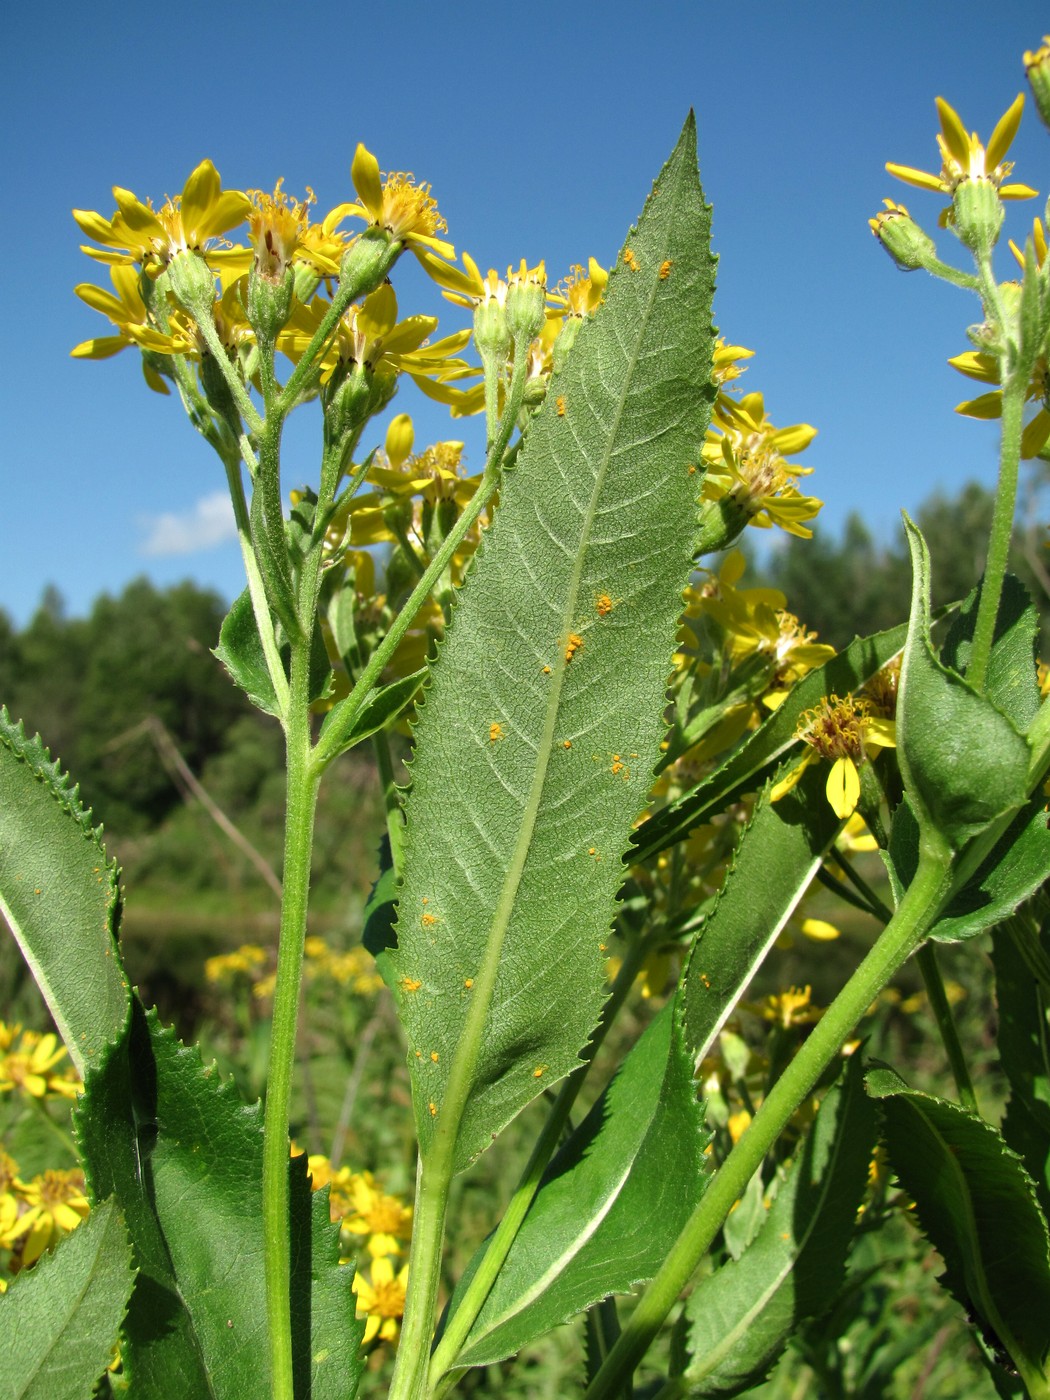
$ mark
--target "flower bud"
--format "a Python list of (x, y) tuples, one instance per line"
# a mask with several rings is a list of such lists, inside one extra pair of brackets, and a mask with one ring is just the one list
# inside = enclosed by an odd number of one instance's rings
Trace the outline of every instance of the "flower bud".
[(698, 559), (705, 555), (725, 551), (739, 537), (751, 519), (751, 513), (730, 494), (715, 500), (706, 500), (701, 503), (699, 513), (699, 526), (695, 556)]
[(248, 319), (260, 343), (272, 346), (289, 319), (293, 303), (295, 278), (292, 265), (286, 266), (278, 281), (273, 280), (260, 270), (256, 260), (249, 269), (246, 308)]
[(1044, 124), (1050, 129), (1050, 35), (1046, 35), (1042, 46), (1036, 51), (1026, 51), (1023, 56), (1026, 74), (1037, 108)]
[(1004, 213), (997, 186), (991, 179), (977, 177), (962, 180), (956, 187), (952, 197), (952, 223), (964, 245), (977, 255), (987, 257), (995, 246), (1003, 223)]
[(356, 300), (369, 294), (381, 286), (396, 262), (404, 246), (393, 239), (385, 229), (373, 226), (362, 232), (346, 250), (341, 260), (339, 288), (341, 292), (352, 289), (350, 293), (351, 300)]
[(490, 357), (502, 367), (507, 362), (513, 341), (507, 322), (506, 311), (507, 286), (501, 281), (497, 281), (494, 289), (490, 286), (495, 274), (490, 274), (490, 279), (486, 279), (485, 294), (475, 308), (474, 317), (474, 338), (477, 349), (484, 362)]
[(529, 343), (538, 334), (544, 323), (546, 308), (546, 287), (545, 268), (542, 261), (535, 269), (528, 269), (523, 258), (518, 273), (512, 273), (508, 268), (508, 287), (506, 301), (506, 321), (508, 330), (516, 344)]
[(884, 199), (885, 209), (868, 221), (873, 233), (900, 268), (904, 270), (914, 270), (928, 266), (936, 256), (936, 247), (933, 241), (911, 217), (906, 209), (890, 200)]
[(167, 272), (170, 288), (179, 304), (200, 323), (203, 318), (211, 318), (215, 295), (215, 278), (204, 257), (198, 252), (187, 250), (176, 254), (169, 262)]
[(584, 319), (578, 316), (567, 316), (554, 343), (552, 354), (552, 366), (555, 374), (563, 367), (574, 344)]

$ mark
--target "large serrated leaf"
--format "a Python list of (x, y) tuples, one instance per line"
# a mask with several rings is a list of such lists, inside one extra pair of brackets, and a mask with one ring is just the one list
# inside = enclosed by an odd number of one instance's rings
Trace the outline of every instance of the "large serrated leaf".
[(699, 454), (711, 402), (713, 260), (708, 248), (709, 214), (697, 179), (694, 126), (691, 117), (609, 281), (605, 303), (580, 334), (501, 490), (501, 504), (457, 604), (422, 704), (407, 825), (394, 969), (409, 1044), (417, 1125), (424, 1160), (438, 1135), (457, 1171), (470, 1164), (523, 1105), (574, 1068), (605, 996), (604, 949), (632, 822), (643, 808), (659, 751), (670, 661), (695, 536)]
[(687, 1303), (689, 1365), (685, 1366), (679, 1393), (693, 1397), (727, 1397), (744, 1393), (762, 1381), (799, 1325), (830, 1306), (841, 1283), (856, 1216), (866, 1183), (875, 1129), (875, 1109), (865, 1094), (859, 1056), (850, 1061), (843, 1081), (828, 1093), (787, 1180), (781, 1186), (761, 1228), (743, 1256), (700, 1280)]
[(1019, 808), (1026, 797), (1029, 746), (1010, 720), (986, 695), (979, 694), (959, 675), (940, 663), (930, 642), (930, 570), (927, 546), (917, 527), (904, 517), (914, 576), (909, 634), (902, 661), (897, 716), (897, 751), (900, 768), (921, 832), (936, 831), (956, 851), (1006, 813)]
[(704, 1057), (811, 882), (843, 824), (834, 814), (824, 795), (825, 775), (810, 767), (795, 788), (774, 804), (769, 801), (768, 790), (761, 796), (740, 843), (712, 911), (701, 928), (679, 987), (687, 1043), (696, 1060)]
[[(259, 1105), (244, 1106), (234, 1088), (159, 1023), (135, 1001), (130, 1034), (89, 1077), (74, 1118), (92, 1193), (115, 1196), (123, 1210), (139, 1274), (128, 1311), (123, 1356), (135, 1396), (143, 1400), (234, 1400), (270, 1394), (261, 1213), (262, 1113)], [(304, 1162), (290, 1162), (294, 1251), (292, 1289), (295, 1393), (313, 1400), (349, 1400), (356, 1392), (360, 1325), (355, 1320), (351, 1270), (338, 1266), (338, 1228), (326, 1223), (327, 1201), (310, 1201)]]
[[(618, 1075), (553, 1162), (457, 1360), (457, 1366), (489, 1364), (506, 1357), (608, 1295), (625, 1292), (654, 1275), (696, 1206), (705, 1184), (701, 1109), (693, 1086), (691, 1064), (669, 1003), (626, 1058)], [(472, 1263), (452, 1300), (451, 1314), (474, 1272)]]
[(69, 779), (51, 759), (38, 738), (27, 739), (20, 724), (12, 724), (5, 708), (0, 710), (0, 906), (80, 1073), (125, 1029), (131, 998), (114, 936), (119, 906), (117, 870), (107, 857), (100, 838)]
[(844, 651), (812, 671), (794, 685), (782, 704), (714, 771), (689, 792), (644, 823), (636, 835), (634, 859), (645, 860), (685, 838), (709, 815), (717, 812), (744, 793), (758, 789), (786, 753), (798, 743), (798, 722), (803, 713), (828, 696), (856, 690), (901, 650), (907, 636), (907, 624), (852, 642)]
[(109, 1200), (94, 1208), (87, 1220), (32, 1269), (20, 1275), (0, 1300), (0, 1400), (86, 1400), (111, 1359), (134, 1280), (127, 1237), (120, 1210)]
[(1050, 1350), (1050, 1240), (1031, 1177), (994, 1127), (957, 1105), (912, 1090), (889, 1068), (875, 1068), (868, 1074), (868, 1091), (880, 1100), (886, 1145), (893, 1168), (915, 1203), (920, 1225), (947, 1264), (942, 1281), (980, 1326), (990, 1347), (1006, 1351), (1023, 1375), (1041, 1372)]

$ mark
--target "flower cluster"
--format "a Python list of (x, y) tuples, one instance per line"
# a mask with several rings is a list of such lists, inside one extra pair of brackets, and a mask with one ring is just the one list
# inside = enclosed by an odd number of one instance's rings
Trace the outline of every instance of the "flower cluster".
[[(335, 984), (365, 998), (373, 996), (383, 985), (371, 954), (359, 945), (344, 951), (333, 950), (324, 938), (312, 935), (305, 940), (305, 976), (308, 982)], [(275, 955), (257, 944), (246, 944), (229, 953), (216, 955), (205, 961), (205, 977), (212, 985), (233, 988), (248, 986), (256, 999), (261, 1000), (272, 995), (275, 979)]]
[[(25, 1181), (20, 1174), (17, 1162), (0, 1147), (0, 1249), (7, 1251), (7, 1271), (13, 1274), (35, 1263), (49, 1246), (79, 1225), (90, 1211), (84, 1191), (84, 1176), (81, 1170), (47, 1170)], [(0, 1277), (0, 1292), (7, 1286)]]
[(42, 1034), (15, 1024), (0, 1022), (0, 1094), (15, 1091), (39, 1100), (46, 1098), (75, 1099), (82, 1087), (80, 1078), (68, 1060), (66, 1049), (53, 1033)]
[(354, 1285), (359, 1316), (366, 1318), (364, 1342), (396, 1340), (404, 1307), (408, 1271), (407, 1264), (397, 1267), (411, 1237), (412, 1209), (401, 1197), (388, 1193), (370, 1171), (354, 1172), (346, 1166), (334, 1168), (326, 1156), (311, 1154), (307, 1160), (314, 1191), (328, 1186), (331, 1219), (340, 1223), (343, 1250), (342, 1263), (356, 1262)]

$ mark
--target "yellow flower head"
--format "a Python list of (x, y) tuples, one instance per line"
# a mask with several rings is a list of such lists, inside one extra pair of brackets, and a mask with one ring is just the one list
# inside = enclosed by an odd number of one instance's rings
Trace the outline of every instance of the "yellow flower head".
[(180, 195), (167, 199), (157, 212), (150, 201), (142, 202), (133, 193), (118, 186), (112, 187), (117, 209), (109, 220), (94, 211), (74, 210), (73, 215), (83, 233), (103, 245), (103, 249), (82, 248), (87, 255), (105, 263), (138, 263), (151, 276), (157, 276), (179, 252), (200, 253), (218, 268), (224, 255), (214, 247), (216, 240), (245, 219), (251, 206), (246, 193), (222, 189), (220, 176), (211, 162), (204, 160), (191, 172)]
[(357, 1315), (367, 1317), (363, 1341), (366, 1345), (378, 1336), (380, 1340), (393, 1341), (398, 1335), (399, 1323), (404, 1311), (408, 1272), (406, 1264), (395, 1277), (393, 1264), (389, 1258), (383, 1257), (372, 1262), (368, 1278), (360, 1269), (355, 1275), (353, 1285), (357, 1298)]
[(63, 1171), (48, 1170), (28, 1183), (17, 1182), (21, 1194), (29, 1209), (27, 1214), (32, 1217), (32, 1224), (21, 1245), (21, 1262), (26, 1266), (36, 1261), (51, 1241), (76, 1228), (89, 1214), (89, 1206), (84, 1191), (84, 1174), (80, 1169)]
[(390, 236), (413, 252), (432, 276), (443, 266), (439, 259), (452, 260), (455, 256), (454, 246), (436, 236), (447, 231), (447, 227), (430, 192), (430, 184), (417, 184), (410, 173), (398, 172), (382, 175), (375, 156), (359, 142), (351, 165), (351, 176), (359, 201), (340, 205), (327, 216), (322, 227), (330, 233), (342, 219), (348, 217), (361, 218), (371, 226), (384, 229)]
[[(1006, 183), (1014, 164), (1003, 160), (1018, 130), (1024, 104), (1024, 94), (1019, 94), (997, 123), (986, 147), (980, 142), (976, 133), (968, 133), (954, 109), (942, 98), (936, 99), (941, 130), (936, 137), (942, 160), (941, 173), (935, 174), (890, 162), (886, 164), (887, 171), (896, 178), (921, 189), (953, 196), (958, 187), (966, 181), (986, 180), (994, 185), (1001, 200), (1033, 198), (1038, 192), (1023, 183)], [(940, 223), (945, 226), (954, 220), (950, 206), (942, 212)]]
[(702, 452), (707, 467), (702, 492), (704, 500), (716, 501), (729, 496), (747, 513), (750, 523), (767, 529), (775, 524), (789, 533), (807, 539), (812, 533), (804, 522), (817, 516), (823, 501), (802, 495), (797, 488), (797, 478), (813, 470), (784, 460), (801, 452), (810, 444), (818, 431), (806, 423), (775, 429), (765, 412), (762, 393), (750, 393), (737, 402), (720, 394)]
[(309, 224), (309, 207), (317, 201), (309, 187), (303, 201), (290, 200), (281, 188), (283, 181), (279, 180), (272, 195), (258, 190), (247, 191), (252, 203), (247, 216), (252, 243), (252, 253), (257, 274), (274, 285), (281, 285), (288, 268), (295, 262), (305, 262), (323, 276), (337, 276), (346, 240), (338, 234), (326, 232), (323, 227)]
[(0, 1060), (0, 1093), (16, 1089), (36, 1099), (44, 1098), (51, 1086), (51, 1071), (66, 1055), (66, 1050), (54, 1034), (41, 1035), (35, 1032), (27, 1030), (22, 1032), (17, 1049), (8, 1051)]
[(594, 315), (601, 303), (610, 274), (591, 256), (586, 273), (581, 265), (577, 264), (570, 269), (569, 276), (548, 294), (549, 304), (557, 311), (578, 318)]
[(854, 813), (860, 797), (859, 764), (873, 757), (883, 748), (895, 746), (895, 724), (893, 720), (873, 713), (872, 701), (848, 695), (843, 699), (833, 695), (800, 717), (798, 733), (809, 747), (800, 763), (775, 785), (770, 795), (774, 803), (795, 787), (809, 764), (824, 759), (832, 764), (826, 786), (827, 800), (838, 817), (844, 821)]
[(411, 1238), (412, 1209), (399, 1198), (384, 1192), (370, 1171), (354, 1174), (350, 1190), (354, 1213), (343, 1218), (343, 1228), (350, 1234), (369, 1238), (368, 1249), (373, 1257), (400, 1254), (403, 1244)]

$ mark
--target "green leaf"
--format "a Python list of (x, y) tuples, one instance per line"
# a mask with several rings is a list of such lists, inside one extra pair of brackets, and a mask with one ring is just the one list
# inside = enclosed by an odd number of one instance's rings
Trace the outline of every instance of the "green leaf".
[[(551, 1164), (503, 1266), (464, 1344), (456, 1366), (483, 1365), (501, 1360), (608, 1295), (623, 1292), (654, 1275), (689, 1218), (705, 1186), (703, 1116), (692, 1081), (692, 1067), (669, 1003), (627, 1056), (616, 1077)], [(449, 1305), (450, 1316), (476, 1268), (476, 1255)]]
[(892, 1167), (915, 1204), (919, 1223), (947, 1265), (942, 1281), (980, 1327), (991, 1349), (1007, 1352), (1023, 1376), (1041, 1373), (1050, 1345), (1050, 1240), (1031, 1177), (994, 1128), (957, 1105), (912, 1090), (889, 1068), (872, 1069), (867, 1080), (869, 1093), (881, 1101), (885, 1140)]
[(647, 821), (636, 833), (633, 860), (645, 860), (684, 839), (709, 815), (718, 812), (745, 792), (758, 789), (780, 759), (798, 742), (798, 723), (800, 716), (827, 696), (856, 690), (902, 649), (907, 633), (906, 623), (864, 639), (855, 639), (843, 652), (806, 675), (791, 690), (781, 705), (711, 774), (692, 790)]
[(461, 593), (422, 700), (407, 823), (394, 969), (410, 1053), (417, 1128), (424, 1160), (438, 1136), (459, 1171), (470, 1164), (526, 1102), (574, 1068), (605, 997), (604, 952), (632, 823), (645, 805), (663, 731), (667, 680), (696, 527), (697, 462), (711, 402), (713, 260), (708, 249), (709, 214), (697, 179), (694, 124), (690, 119), (628, 242), (632, 256), (612, 273), (602, 309), (585, 324), (528, 435), (518, 463), (501, 484), (501, 503)]
[(830, 1306), (840, 1288), (858, 1209), (864, 1193), (875, 1133), (875, 1109), (865, 1094), (858, 1055), (849, 1062), (843, 1080), (829, 1092), (785, 1182), (781, 1184), (758, 1235), (741, 1257), (701, 1279), (687, 1302), (689, 1364), (685, 1368), (679, 1393), (695, 1397), (735, 1396), (762, 1382), (799, 1324)]
[(963, 678), (940, 663), (932, 649), (929, 628), (929, 556), (921, 534), (908, 517), (904, 517), (914, 574), (908, 641), (903, 655), (897, 712), (897, 753), (901, 771), (921, 832), (937, 833), (956, 851), (1000, 817), (1021, 806), (1025, 799), (1029, 751), (1024, 738), (989, 698), (974, 691)]
[(1050, 956), (1050, 931), (1045, 927), (1037, 932), (1022, 918), (997, 929), (993, 935), (993, 957), (999, 1023), (997, 1041), (1001, 1067), (1009, 1081), (1011, 1094), (1002, 1123), (1002, 1133), (1007, 1144), (1020, 1155), (1034, 1180), (1044, 1215), (1050, 1220), (1050, 1023), (1048, 1019), (1048, 989), (1033, 972), (1025, 944), (1030, 937), (1040, 945), (1043, 958)]
[(0, 1351), (0, 1400), (85, 1400), (110, 1362), (135, 1276), (130, 1261), (130, 1251), (121, 1213), (111, 1200), (94, 1207), (87, 1220), (32, 1268), (20, 1274), (0, 1300), (0, 1333), (5, 1339)]
[(131, 999), (115, 938), (120, 906), (118, 871), (101, 844), (101, 829), (92, 828), (90, 814), (80, 805), (79, 792), (45, 750), (39, 738), (27, 739), (21, 725), (12, 723), (5, 709), (0, 708), (0, 907), (46, 1001), (74, 1063), (81, 1074), (122, 1031), (127, 1021)]
[(265, 713), (279, 717), (281, 710), (266, 661), (249, 591), (245, 589), (235, 600), (221, 626), (219, 643), (213, 653), (222, 663), (235, 683), (243, 690), (253, 704)]
[(954, 896), (928, 936), (941, 941), (957, 941), (971, 937), (1001, 923), (1050, 878), (1050, 841), (1044, 797), (1040, 794), (1021, 811), (965, 886)]
[[(196, 1400), (203, 1396), (232, 1400), (270, 1394), (261, 1214), (262, 1107), (243, 1105), (234, 1087), (202, 1062), (198, 1049), (185, 1047), (136, 1001), (129, 1035), (90, 1076), (74, 1117), (92, 1194), (114, 1195), (122, 1207), (139, 1272), (125, 1324), (124, 1362), (138, 1400)], [(327, 1200), (310, 1201), (303, 1161), (290, 1162), (294, 1270), (292, 1284), (295, 1391), (314, 1400), (346, 1400), (355, 1393), (360, 1326), (355, 1320), (351, 1270), (338, 1266), (338, 1227), (326, 1223)]]
[[(350, 730), (336, 750), (328, 757), (331, 759), (348, 750), (388, 725), (409, 706), (415, 697), (426, 674), (425, 667), (373, 691), (367, 698), (356, 717)], [(321, 727), (321, 736), (325, 733), (328, 716)]]
[(843, 824), (832, 811), (824, 795), (825, 775), (811, 766), (794, 789), (773, 804), (764, 791), (743, 834), (711, 914), (704, 923), (689, 958), (679, 989), (687, 1044), (698, 1061), (708, 1053), (722, 1027), (808, 887)]
[[(985, 694), (1012, 722), (1019, 732), (1026, 733), (1039, 708), (1040, 700), (1036, 667), (1036, 647), (1039, 629), (1038, 615), (1025, 588), (1015, 576), (1007, 574), (1004, 579), (986, 680)], [(941, 658), (945, 665), (964, 676), (968, 667), (979, 599), (979, 590), (975, 589), (963, 603), (946, 637)]]
[[(282, 713), (268, 668), (249, 591), (245, 590), (235, 600), (221, 626), (219, 644), (212, 652), (222, 663), (235, 683), (243, 690), (253, 704), (265, 713), (280, 718)], [(309, 697), (311, 701), (323, 698), (331, 685), (332, 671), (319, 622), (314, 627), (311, 642)], [(277, 629), (279, 652), (286, 676), (290, 675), (290, 647), (282, 631)]]

